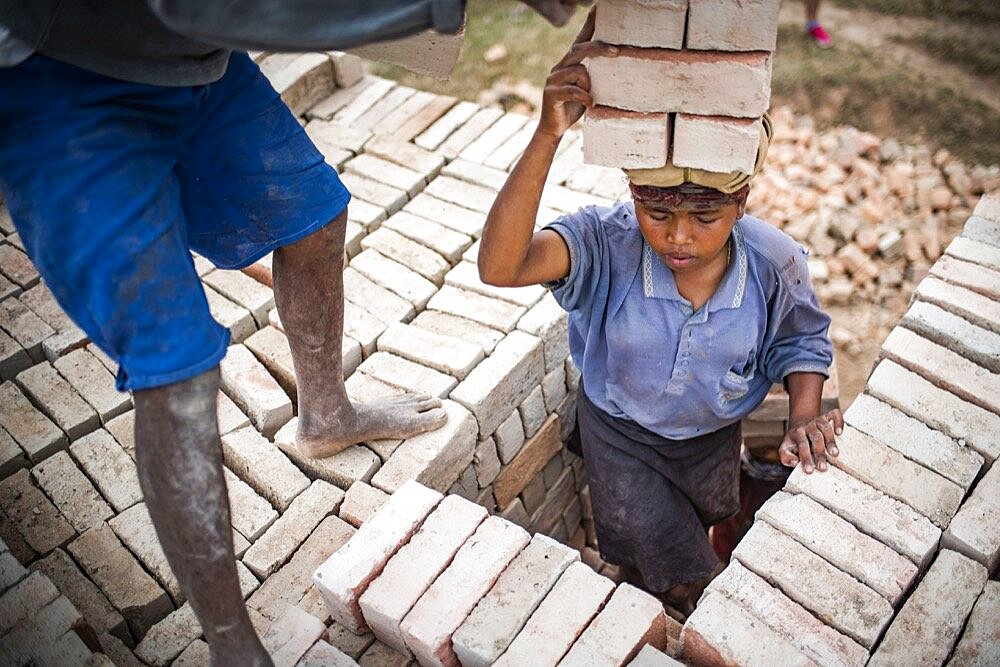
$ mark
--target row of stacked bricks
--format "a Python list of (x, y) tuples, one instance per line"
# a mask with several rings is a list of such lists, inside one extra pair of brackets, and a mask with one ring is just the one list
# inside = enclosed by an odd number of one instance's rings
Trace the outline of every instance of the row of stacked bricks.
[(772, 53), (775, 47), (779, 0), (602, 0), (597, 4), (594, 39), (620, 46), (617, 55), (594, 57), (587, 63), (595, 105), (586, 115), (583, 134), (585, 155), (587, 163), (624, 168), (657, 168), (668, 164), (717, 172), (753, 172), (762, 126), (761, 118), (769, 105)]
[[(542, 287), (499, 290), (479, 282), (475, 259), (485, 214), (535, 125), (526, 117), (422, 92), (367, 74), (356, 56), (336, 54), (255, 54), (260, 66), (352, 192), (344, 269), (345, 303), (344, 371), (349, 395), (358, 401), (415, 391), (441, 397), (450, 420), (442, 429), (403, 441), (364, 442), (328, 459), (309, 460), (294, 449), (296, 388), (288, 344), (274, 306), (269, 256), (241, 272), (216, 270), (201, 257), (194, 257), (212, 315), (230, 330), (233, 342), (222, 365), (218, 409), (237, 563), (245, 597), (268, 648), (278, 653), (287, 625), (303, 621), (296, 609), (331, 623), (309, 578), (317, 565), (393, 492), (409, 479), (462, 496), (532, 532), (540, 532), (574, 546), (594, 569), (609, 568), (598, 557), (581, 461), (561, 446), (573, 424), (578, 373), (567, 355), (566, 315)], [(134, 411), (130, 397), (115, 390), (116, 367), (64, 314), (28, 258), (5, 207), (0, 203), (0, 474), (0, 532), (11, 561), (47, 577), (83, 617), (72, 629), (90, 650), (109, 654), (116, 664), (196, 662), (208, 656), (200, 628), (157, 539), (139, 485), (135, 464)], [(620, 180), (601, 178), (605, 170), (583, 166), (580, 136), (571, 136), (557, 161), (539, 219), (543, 223), (591, 201), (608, 202), (622, 194)], [(382, 643), (355, 637), (333, 623), (327, 631), (352, 658), (377, 665), (389, 650)], [(17, 627), (51, 618), (42, 612), (56, 601), (38, 601), (39, 613), (20, 616), (1, 632), (3, 646), (19, 637)], [(0, 610), (21, 604), (13, 594), (0, 598)], [(15, 664), (42, 658), (30, 653), (16, 653)], [(47, 630), (61, 637), (66, 627), (54, 625)]]
[(757, 512), (756, 521), (734, 552), (731, 564), (709, 586), (682, 630), (683, 657), (695, 663), (859, 665), (1000, 665), (997, 620), (1000, 616), (1000, 451), (1000, 195), (983, 197), (965, 227), (917, 288), (912, 305), (884, 342), (880, 359), (861, 394), (845, 413), (845, 432), (837, 438), (839, 453), (827, 472), (808, 475), (796, 468), (783, 488)]

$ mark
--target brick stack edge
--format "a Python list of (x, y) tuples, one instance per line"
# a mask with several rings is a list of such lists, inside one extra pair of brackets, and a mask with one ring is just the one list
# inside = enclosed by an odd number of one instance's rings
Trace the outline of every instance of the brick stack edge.
[(708, 0), (601, 0), (597, 5), (594, 39), (620, 46), (618, 56), (593, 58), (587, 63), (596, 106), (587, 113), (583, 126), (585, 161), (591, 164), (624, 168), (657, 168), (671, 161), (674, 165), (719, 172), (753, 170), (761, 129), (761, 118), (770, 100), (771, 56), (775, 46), (779, 0), (749, 0), (742, 2)]

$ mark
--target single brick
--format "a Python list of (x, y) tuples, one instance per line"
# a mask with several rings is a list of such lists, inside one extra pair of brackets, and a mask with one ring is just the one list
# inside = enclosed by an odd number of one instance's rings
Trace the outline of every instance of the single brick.
[(266, 326), (253, 334), (244, 341), (244, 345), (259, 361), (292, 401), (297, 399), (296, 377), (291, 352), (287, 338), (282, 332), (271, 326)]
[(503, 465), (509, 464), (521, 449), (525, 441), (525, 435), (519, 412), (515, 409), (500, 425), (492, 436), (495, 440), (499, 457)]
[(1000, 248), (984, 243), (963, 237), (955, 237), (945, 250), (947, 255), (954, 257), (963, 261), (982, 265), (992, 270), (1000, 270)]
[(297, 416), (287, 423), (275, 436), (275, 444), (301, 469), (314, 479), (321, 479), (343, 489), (347, 488), (357, 481), (369, 481), (381, 465), (379, 458), (372, 450), (360, 445), (351, 446), (334, 455), (322, 458), (310, 458), (301, 453), (296, 443), (298, 420)]
[(306, 132), (309, 137), (325, 155), (330, 150), (346, 152), (350, 154), (360, 153), (367, 142), (371, 139), (372, 135), (370, 131), (346, 125), (336, 121), (312, 120), (305, 127)]
[(269, 618), (274, 619), (286, 605), (297, 605), (312, 589), (312, 574), (330, 554), (348, 541), (355, 531), (351, 526), (335, 516), (328, 516), (323, 520), (295, 552), (289, 561), (273, 574), (267, 578), (249, 598), (248, 606), (258, 611)]
[(345, 88), (351, 86), (362, 79), (365, 70), (363, 60), (358, 56), (338, 51), (328, 51), (334, 72), (334, 79), (337, 86), (341, 88)]
[(994, 373), (1000, 373), (1000, 335), (972, 324), (936, 306), (918, 301), (911, 306), (900, 323), (906, 327), (957, 353)]
[(181, 654), (193, 642), (202, 637), (202, 629), (190, 604), (185, 603), (151, 628), (137, 645), (134, 654), (146, 664), (160, 666), (168, 665)]
[(91, 653), (73, 630), (75, 626), (82, 625), (83, 619), (66, 597), (59, 596), (5, 636), (0, 649), (4, 650), (4, 664), (73, 665), (83, 664)]
[(447, 176), (439, 176), (428, 185), (424, 192), (442, 200), (483, 213), (488, 213), (496, 196), (496, 192), (490, 188), (463, 181)]
[(666, 653), (662, 652), (647, 644), (643, 646), (634, 659), (629, 663), (629, 667), (679, 667), (684, 664), (679, 662)]
[(896, 606), (918, 575), (918, 569), (910, 560), (854, 528), (850, 523), (834, 514), (806, 495), (780, 492), (770, 498), (760, 509), (756, 515), (823, 558), (833, 565), (872, 588)]
[(270, 655), (276, 667), (294, 667), (309, 649), (314, 644), (322, 637), (326, 629), (324, 623), (310, 614), (293, 606), (287, 606), (277, 619), (270, 623), (266, 632), (261, 633), (261, 641)]
[(39, 275), (32, 262), (24, 252), (9, 244), (0, 244), (0, 272), (17, 285), (26, 290), (38, 283)]
[[(449, 263), (435, 251), (388, 228), (382, 227), (364, 238), (361, 244), (363, 248), (376, 250), (382, 255), (416, 272), (435, 285), (440, 285), (449, 267)], [(427, 299), (422, 299), (425, 304)]]
[(591, 80), (591, 92), (596, 104), (636, 111), (651, 112), (675, 111), (703, 115), (725, 115), (747, 118), (759, 118), (768, 108), (770, 93), (771, 58), (769, 53), (721, 53), (623, 47), (617, 56), (592, 58), (588, 66)]
[(125, 618), (134, 636), (143, 636), (149, 628), (173, 610), (169, 597), (143, 569), (133, 556), (119, 541), (110, 527), (105, 525), (88, 531), (69, 544), (69, 551), (86, 574), (96, 583)]
[[(360, 199), (353, 199), (348, 208), (348, 221), (357, 224), (362, 230), (362, 232), (371, 231), (378, 228), (382, 222), (387, 218), (388, 214), (384, 208)], [(360, 249), (360, 238), (357, 242), (358, 249)]]
[(241, 343), (256, 330), (257, 326), (250, 311), (225, 297), (205, 284), (204, 291), (209, 308), (210, 316), (230, 331), (231, 343)]
[(458, 263), (444, 278), (446, 284), (497, 299), (510, 302), (520, 306), (531, 307), (547, 294), (547, 290), (539, 285), (511, 288), (496, 287), (483, 283), (479, 277), (478, 268), (474, 263), (464, 261)]
[(562, 445), (559, 418), (552, 414), (534, 437), (527, 441), (516, 456), (500, 474), (493, 483), (495, 497), (499, 506), (506, 507), (521, 491), (531, 479), (538, 475), (554, 454), (558, 452)]
[(455, 231), (447, 226), (414, 215), (404, 210), (396, 213), (384, 222), (383, 227), (392, 230), (409, 239), (427, 247), (443, 257), (450, 263), (458, 262), (463, 252), (473, 243), (469, 235)]
[(795, 493), (804, 493), (854, 525), (862, 532), (873, 537), (907, 557), (922, 569), (936, 550), (941, 531), (927, 519), (905, 504), (895, 500), (832, 466), (825, 472), (806, 475), (799, 467), (793, 471), (785, 485), (785, 490)]
[(63, 516), (67, 518), (77, 532), (81, 533), (89, 528), (101, 525), (106, 520), (114, 516), (114, 512), (65, 451), (60, 451), (32, 468), (32, 475), (40, 487), (52, 500)]
[(610, 580), (599, 575), (581, 562), (570, 564), (535, 610), (501, 657), (496, 661), (495, 665), (556, 664), (588, 625), (613, 592), (615, 586)]
[(451, 96), (437, 95), (421, 91), (376, 126), (377, 133), (389, 134), (401, 141), (410, 141), (420, 134), (458, 102), (456, 98)]
[(311, 646), (297, 664), (297, 667), (352, 667), (357, 664), (350, 656), (329, 644), (321, 639)]
[(379, 641), (375, 641), (366, 650), (362, 656), (360, 656), (358, 664), (362, 667), (408, 667), (412, 661), (408, 655), (404, 655), (396, 651), (390, 647)]
[(747, 174), (753, 173), (763, 128), (760, 119), (731, 118), (720, 116), (696, 116), (688, 114), (677, 114), (673, 130), (673, 148), (671, 162), (678, 167), (687, 167), (717, 172), (739, 171)]
[(485, 164), (486, 160), (490, 157), (512, 136), (528, 123), (529, 118), (523, 115), (514, 113), (507, 113), (501, 117), (462, 150), (460, 155), (462, 159), (481, 164)]
[(27, 396), (47, 414), (71, 439), (75, 439), (97, 428), (100, 422), (98, 415), (58, 373), (50, 363), (43, 363), (35, 366), (18, 374), (17, 381)]
[[(567, 466), (562, 472), (557, 481), (547, 493), (540, 505), (532, 515), (532, 522), (535, 529), (541, 532), (550, 534), (555, 531), (562, 521), (564, 512), (575, 496), (575, 487), (573, 470)], [(562, 462), (558, 457), (554, 457), (558, 461)], [(526, 501), (525, 506), (529, 507)]]
[(816, 665), (805, 654), (768, 627), (764, 621), (743, 610), (739, 605), (718, 594), (709, 594), (702, 597), (694, 612), (688, 617), (681, 634), (683, 658), (686, 663), (712, 665), (741, 665), (748, 664), (771, 665)]
[(877, 593), (849, 575), (842, 572), (797, 542), (763, 522), (757, 522), (739, 543), (732, 555), (743, 565), (780, 589), (787, 595), (817, 615), (821, 620), (853, 638), (867, 648), (872, 647), (892, 618), (894, 611), (892, 605)]
[(938, 260), (930, 269), (931, 275), (961, 286), (994, 300), (1000, 299), (1000, 271), (996, 271), (945, 255)]
[(416, 90), (408, 86), (398, 85), (387, 94), (376, 102), (351, 123), (351, 127), (369, 131), (386, 116), (413, 96)]
[(383, 209), (390, 215), (401, 209), (409, 198), (406, 191), (359, 175), (355, 173), (342, 173), (339, 178), (353, 195), (362, 200), (366, 201)]
[(382, 381), (415, 393), (425, 394), (445, 398), (459, 382), (453, 377), (387, 352), (376, 352), (359, 365), (358, 372), (370, 375)]
[(321, 480), (316, 480), (304, 491), (295, 498), (286, 510), (248, 550), (242, 560), (258, 578), (266, 578), (291, 557), (293, 553), (319, 523), (328, 515), (335, 514), (344, 496), (344, 492), (332, 485)]
[(508, 175), (506, 169), (487, 166), (464, 159), (458, 158), (447, 164), (442, 170), (441, 174), (463, 181), (486, 187), (498, 192), (506, 182)]
[(478, 211), (423, 192), (415, 197), (411, 202), (407, 203), (403, 210), (414, 215), (437, 223), (473, 238), (478, 238), (481, 234), (485, 221), (485, 212)]
[(53, 365), (69, 383), (97, 412), (103, 423), (129, 410), (131, 406), (130, 394), (117, 391), (114, 377), (95, 356), (85, 349), (77, 349), (54, 361)]
[(685, 23), (688, 12), (688, 0), (656, 0), (641, 2), (630, 0), (603, 0), (598, 4), (594, 27), (594, 39), (608, 43), (644, 47), (675, 49), (681, 49), (684, 45)]
[(363, 524), (349, 541), (329, 557), (314, 573), (313, 580), (327, 604), (332, 618), (357, 634), (365, 630), (366, 626), (358, 601), (372, 580), (380, 573), (391, 556), (408, 541), (431, 510), (439, 503), (443, 496), (438, 492), (411, 481), (402, 485), (376, 514)]
[(477, 481), (480, 488), (485, 488), (493, 482), (501, 470), (501, 464), (497, 454), (497, 450), (494, 439), (491, 437), (477, 443), (474, 453), (473, 460)]
[[(632, 169), (643, 168), (660, 168), (668, 162), (671, 133), (668, 113), (646, 113), (596, 106), (587, 111), (583, 125), (583, 159), (588, 164)], [(621, 4), (636, 4), (624, 0)]]
[(486, 158), (483, 162), (484, 165), (504, 170), (509, 169), (521, 155), (534, 135), (538, 121), (530, 120), (524, 125)]
[(699, 0), (690, 3), (687, 19), (686, 49), (730, 51), (775, 51), (780, 0), (751, 0), (736, 4), (722, 0)]
[(396, 492), (410, 479), (440, 491), (446, 491), (462, 471), (471, 464), (477, 437), (476, 422), (472, 415), (460, 405), (450, 400), (445, 400), (442, 405), (447, 415), (447, 422), (440, 428), (406, 439), (372, 478), (371, 485), (390, 493)]
[(565, 368), (563, 364), (558, 364), (555, 369), (545, 375), (541, 386), (546, 412), (551, 413), (556, 411), (560, 403), (567, 394), (566, 383)]
[(390, 326), (378, 341), (378, 349), (401, 357), (448, 374), (460, 380), (465, 378), (469, 373), (486, 355), (481, 346), (454, 337), (441, 335), (413, 325), (397, 323)]
[(263, 534), (274, 522), (279, 515), (264, 498), (259, 495), (249, 486), (227, 468), (223, 468), (230, 508), (231, 522), (234, 529), (249, 540), (255, 540)]
[(335, 87), (333, 68), (329, 56), (324, 53), (306, 53), (302, 54), (273, 54), (265, 58), (260, 64), (261, 71), (265, 74), (282, 100), (295, 115), (299, 115), (332, 92)]
[(518, 408), (524, 428), (526, 437), (530, 438), (535, 434), (545, 421), (548, 414), (545, 405), (540, 385), (533, 389), (521, 403)]
[[(306, 116), (311, 120), (319, 119), (324, 120), (329, 120), (338, 112), (351, 102), (375, 82), (383, 80), (378, 77), (365, 75), (362, 70), (361, 76), (351, 83), (339, 84), (340, 88), (308, 110)], [(336, 71), (336, 64), (333, 56), (330, 57)], [(352, 58), (357, 58), (357, 56), (347, 55)]]
[(34, 571), (6, 592), (0, 600), (0, 631), (5, 634), (26, 619), (40, 611), (59, 596), (59, 592), (46, 575)]
[(233, 401), (220, 390), (217, 395), (217, 417), (220, 436), (230, 432), (250, 425), (251, 423), (249, 419), (239, 408)]
[(346, 298), (365, 309), (383, 323), (388, 324), (399, 321), (407, 321), (412, 318), (415, 311), (412, 304), (388, 290), (376, 284), (354, 269), (347, 267), (344, 272), (344, 288)]
[(435, 176), (445, 164), (445, 158), (441, 155), (422, 148), (414, 144), (389, 134), (375, 134), (365, 146), (365, 152), (410, 168), (424, 175), (429, 178)]
[(2, 551), (0, 554), (0, 592), (6, 591), (28, 576), (28, 572), (10, 551)]
[(542, 344), (537, 337), (518, 331), (512, 331), (497, 345), (492, 354), (478, 365), (451, 393), (450, 397), (471, 410), (478, 420), (480, 437), (490, 436), (507, 416), (507, 408), (513, 405), (519, 405), (541, 382), (544, 366)]
[(460, 474), (448, 490), (448, 494), (454, 494), (462, 498), (471, 502), (475, 502), (479, 494), (479, 489), (475, 473), (475, 469), (473, 465), (468, 465)]
[(934, 472), (906, 458), (902, 454), (848, 425), (837, 439), (839, 455), (830, 459), (832, 464), (892, 497), (907, 504), (926, 516), (939, 527), (944, 528), (958, 509), (965, 491), (962, 488)]
[(575, 212), (584, 205), (594, 205), (607, 207), (613, 205), (613, 201), (593, 195), (585, 195), (565, 187), (550, 184), (546, 186), (542, 196), (541, 205), (558, 212), (565, 213)]
[(436, 150), (450, 159), (454, 159), (471, 143), (479, 137), (504, 115), (504, 110), (494, 107), (479, 110), (442, 142)]
[(966, 402), (951, 393), (938, 388), (918, 375), (907, 370), (890, 360), (882, 360), (869, 378), (867, 392), (925, 423), (929, 426), (961, 441), (982, 455), (987, 461), (992, 462), (1000, 455), (1000, 415), (991, 413), (975, 405)]
[(454, 132), (480, 110), (477, 104), (465, 101), (460, 101), (414, 138), (415, 145), (430, 151), (434, 151)]
[(65, 595), (80, 612), (92, 629), (98, 634), (109, 633), (122, 640), (132, 641), (122, 615), (112, 606), (107, 597), (95, 584), (82, 573), (74, 561), (61, 549), (56, 549), (45, 558), (31, 563), (31, 569), (42, 573), (53, 582), (61, 594)]
[[(368, 248), (355, 256), (351, 261), (351, 267), (376, 284), (388, 290), (409, 302), (417, 309), (422, 309), (437, 290), (436, 285), (403, 264), (374, 249)], [(388, 229), (380, 229), (366, 239), (374, 235), (383, 233), (396, 234)]]
[(421, 313), (411, 323), (426, 330), (442, 335), (460, 339), (472, 344), (481, 346), (487, 354), (491, 354), (497, 345), (504, 337), (503, 333), (467, 318), (443, 312), (427, 310)]
[(220, 364), (221, 382), (222, 389), (240, 408), (266, 437), (272, 437), (292, 416), (292, 404), (288, 396), (266, 369), (244, 345), (231, 345)]
[(868, 664), (873, 666), (913, 664), (915, 656), (919, 656), (919, 664), (943, 664), (951, 652), (974, 605), (987, 580), (987, 572), (985, 567), (953, 551), (942, 550), (890, 626)]
[(358, 175), (405, 191), (409, 198), (422, 190), (426, 182), (426, 178), (424, 174), (409, 168), (370, 154), (365, 153), (347, 161), (344, 165), (345, 170)]
[(181, 604), (186, 600), (179, 583), (170, 566), (160, 543), (145, 503), (140, 503), (128, 509), (112, 519), (108, 523), (118, 537), (139, 560), (171, 597), (175, 604)]
[(16, 298), (8, 298), (0, 301), (0, 328), (12, 337), (29, 355), (36, 363), (44, 360), (42, 345), (44, 340), (55, 334), (54, 330), (29, 308)]
[(288, 459), (279, 449), (251, 428), (244, 428), (226, 435), (222, 437), (223, 452), (226, 465), (280, 511), (284, 511), (295, 497), (309, 486), (308, 479)]
[(479, 602), (452, 637), (454, 651), (463, 665), (491, 665), (505, 651), (531, 615), (569, 565), (579, 560), (578, 553), (543, 535), (536, 534), (504, 571), (491, 589)]
[(353, 483), (347, 490), (339, 514), (340, 518), (356, 528), (360, 526), (379, 510), (389, 498), (389, 494), (360, 480)]
[(76, 441), (70, 447), (70, 451), (74, 458), (94, 483), (116, 512), (121, 512), (141, 501), (143, 497), (135, 465), (126, 452), (106, 430), (99, 429)]
[(1000, 582), (988, 580), (971, 613), (949, 663), (957, 665), (991, 665), (1000, 664), (1000, 637), (998, 633), (996, 620), (1000, 617)]
[(825, 624), (797, 603), (734, 560), (724, 571), (709, 584), (706, 593), (719, 593), (735, 603), (764, 623), (774, 632), (818, 664), (845, 667), (864, 664), (868, 656), (868, 651), (853, 640)]
[(21, 372), (26, 369), (31, 367), (32, 361), (27, 352), (23, 349), (19, 343), (2, 331), (0, 331), (0, 379), (7, 380), (13, 379)]
[(942, 546), (957, 551), (983, 564), (992, 572), (996, 572), (1000, 561), (1000, 481), (1000, 470), (995, 464), (986, 473), (950, 523), (942, 538)]
[[(385, 330), (387, 325), (363, 308), (345, 299), (344, 304), (344, 337), (358, 341), (361, 351), (366, 355), (370, 355), (375, 351), (377, 340)], [(361, 363), (359, 358), (355, 368)]]
[(350, 125), (366, 111), (394, 88), (396, 84), (391, 81), (377, 77), (367, 77), (369, 86), (363, 88), (344, 106), (334, 116), (335, 120), (345, 125)]
[(0, 427), (0, 479), (8, 476), (17, 470), (27, 465), (27, 460), (22, 449), (7, 431)]
[(224, 296), (249, 311), (258, 327), (267, 325), (267, 312), (274, 307), (274, 298), (271, 290), (243, 273), (238, 271), (227, 271), (217, 270), (208, 274), (203, 278), (205, 282)]
[(6, 518), (34, 551), (44, 555), (72, 539), (76, 534), (73, 528), (63, 517), (59, 511), (31, 481), (27, 469), (22, 469), (0, 482), (0, 505)]
[(352, 48), (351, 52), (368, 59), (381, 61), (402, 67), (419, 74), (441, 79), (448, 78), (458, 59), (464, 37), (464, 29), (460, 29), (456, 34), (439, 33), (432, 30), (427, 30), (404, 37)]
[(202, 640), (196, 640), (189, 645), (177, 658), (172, 664), (175, 667), (203, 667), (210, 664), (210, 651), (207, 643)]
[(451, 645), (451, 636), (481, 598), (493, 585), (506, 567), (531, 539), (525, 530), (499, 517), (489, 517), (476, 529), (475, 533), (459, 550), (450, 564), (424, 593), (402, 621), (401, 630), (407, 646), (422, 664), (440, 665), (455, 664), (456, 658)]
[(488, 515), (484, 508), (456, 496), (447, 496), (425, 520), (420, 528), (413, 536), (388, 562), (379, 577), (372, 582), (359, 600), (366, 622), (380, 640), (401, 653), (409, 654), (400, 626), (404, 618), (418, 600), (452, 561), (456, 554)]
[(624, 664), (636, 655), (642, 646), (651, 645), (659, 649), (666, 648), (668, 633), (668, 620), (661, 601), (629, 584), (622, 584), (615, 591), (602, 610), (585, 630), (560, 663), (562, 665), (592, 665), (599, 661), (606, 661), (616, 664)]
[[(942, 433), (931, 429), (921, 422), (906, 415), (895, 408), (867, 394), (860, 394), (844, 414), (846, 423), (904, 454), (908, 458), (917, 462), (951, 480), (964, 489), (968, 489), (976, 478), (983, 465), (983, 457), (969, 448), (958, 445), (955, 441)], [(904, 330), (897, 328), (890, 333), (890, 339), (896, 332)]]

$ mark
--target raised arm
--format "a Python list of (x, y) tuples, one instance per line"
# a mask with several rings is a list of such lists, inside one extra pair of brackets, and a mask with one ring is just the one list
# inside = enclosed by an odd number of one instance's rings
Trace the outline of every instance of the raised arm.
[(500, 286), (520, 286), (556, 280), (568, 275), (570, 267), (569, 252), (561, 236), (550, 229), (533, 233), (540, 200), (547, 176), (560, 141), (566, 130), (582, 116), (585, 109), (593, 104), (587, 70), (581, 63), (583, 59), (597, 55), (615, 55), (617, 47), (592, 40), (594, 15), (592, 11), (571, 48), (558, 64), (553, 67), (544, 91), (541, 115), (536, 131), (523, 154), (495, 200), (485, 223), (478, 259), (480, 278), (487, 283)]

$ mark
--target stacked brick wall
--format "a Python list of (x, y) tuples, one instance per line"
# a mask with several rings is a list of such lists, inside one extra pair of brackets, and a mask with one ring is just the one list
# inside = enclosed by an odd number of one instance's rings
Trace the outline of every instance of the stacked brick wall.
[(761, 117), (767, 109), (770, 97), (771, 55), (775, 47), (779, 0), (751, 0), (740, 2), (690, 0), (602, 0), (597, 4), (594, 38), (620, 47), (617, 55), (591, 58), (588, 67), (596, 106), (587, 113), (584, 124), (584, 152), (587, 163), (621, 168), (655, 168), (667, 164), (719, 172), (752, 171), (762, 130)]

